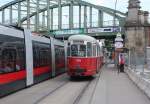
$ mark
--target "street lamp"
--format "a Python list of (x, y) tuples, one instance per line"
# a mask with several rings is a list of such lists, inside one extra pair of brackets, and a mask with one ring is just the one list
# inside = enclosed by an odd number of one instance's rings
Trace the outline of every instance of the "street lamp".
[(114, 21), (113, 25), (115, 28), (116, 24), (116, 18), (115, 20), (116, 16), (116, 11), (118, 0), (115, 0), (115, 6), (114, 17)]
[[(113, 27), (114, 29), (116, 25), (115, 21), (116, 15), (116, 9), (118, 0), (115, 0), (115, 8), (113, 20)], [(115, 64), (117, 67), (118, 59), (117, 61), (118, 57), (116, 56), (115, 57)], [(115, 54), (116, 54), (116, 50), (115, 49)]]

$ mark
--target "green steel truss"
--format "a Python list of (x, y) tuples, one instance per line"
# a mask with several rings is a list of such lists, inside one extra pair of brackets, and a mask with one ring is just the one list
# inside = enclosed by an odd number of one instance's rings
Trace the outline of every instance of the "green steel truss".
[[(112, 26), (116, 26), (123, 27), (124, 25), (126, 14), (121, 12), (120, 11), (105, 7), (92, 4), (89, 3), (81, 0), (15, 0), (13, 1), (8, 3), (0, 7), (0, 23), (5, 24), (16, 25), (16, 26), (29, 28), (34, 32), (43, 32), (51, 33), (54, 31), (62, 31), (66, 29), (69, 30), (79, 29), (82, 28), (86, 29), (93, 28), (99, 28)], [(63, 13), (62, 11), (65, 7), (68, 12), (67, 18), (68, 24), (63, 24), (61, 23), (65, 20), (62, 19)], [(74, 15), (75, 7), (79, 9), (75, 12), (78, 12), (78, 21), (76, 24), (74, 21)], [(113, 19), (109, 21), (104, 21), (104, 14), (107, 14), (113, 17)], [(94, 22), (92, 21), (96, 18), (94, 17), (93, 19), (93, 10), (97, 10), (97, 11), (95, 15), (97, 15), (97, 20), (98, 21)], [(108, 22), (108, 25), (105, 24), (105, 22)], [(55, 22), (57, 22), (57, 25), (55, 25)], [(54, 14), (56, 15), (58, 16), (54, 16)], [(56, 12), (57, 10), (57, 13), (53, 13)], [(89, 32), (84, 32), (87, 33)]]

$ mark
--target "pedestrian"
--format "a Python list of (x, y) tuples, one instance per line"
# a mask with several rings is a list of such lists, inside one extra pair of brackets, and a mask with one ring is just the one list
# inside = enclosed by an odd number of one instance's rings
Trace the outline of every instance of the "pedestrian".
[(124, 69), (125, 59), (122, 53), (121, 55), (120, 53), (119, 58), (119, 64), (120, 72), (124, 72)]

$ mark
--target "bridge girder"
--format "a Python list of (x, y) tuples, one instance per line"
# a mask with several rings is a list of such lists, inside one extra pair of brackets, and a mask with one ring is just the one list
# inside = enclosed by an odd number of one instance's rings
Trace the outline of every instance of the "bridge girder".
[[(26, 21), (27, 21), (27, 25), (30, 25), (30, 18), (34, 16), (36, 16), (37, 19), (36, 24), (40, 25), (39, 24), (39, 17), (38, 15), (41, 13), (43, 13), (43, 16), (45, 11), (50, 12), (50, 10), (55, 9), (53, 8), (58, 8), (58, 15), (61, 16), (62, 14), (62, 7), (79, 6), (84, 6), (86, 11), (86, 7), (94, 8), (101, 12), (106, 13), (112, 16), (115, 16), (120, 22), (124, 21), (124, 16), (125, 18), (126, 14), (121, 12), (117, 10), (114, 10), (110, 8), (105, 7), (92, 4), (89, 3), (84, 1), (78, 0), (48, 0), (41, 0), (39, 1), (47, 2), (44, 4), (40, 3), (42, 4), (37, 5), (39, 0), (35, 0), (37, 1), (31, 0), (15, 0), (11, 2), (0, 7), (0, 12), (1, 10), (3, 15), (2, 17), (2, 21), (4, 21), (4, 10), (9, 8), (10, 10), (10, 14), (12, 14), (12, 6), (18, 5), (18, 19), (17, 23), (15, 23), (16, 25), (21, 26), (22, 23)], [(27, 15), (23, 17), (21, 15), (21, 11), (20, 11), (22, 6), (26, 7), (27, 9), (23, 11), (26, 12)], [(47, 14), (47, 23), (50, 23), (50, 14)], [(86, 14), (84, 15), (84, 22), (87, 22), (87, 18), (87, 13), (83, 13)], [(61, 25), (61, 23), (60, 23), (62, 19), (60, 16), (58, 21), (59, 21), (58, 25)], [(69, 14), (69, 18), (71, 15), (70, 14), (74, 15), (73, 14), (71, 11)], [(50, 24), (47, 24), (47, 27), (50, 28)], [(31, 4), (35, 4), (35, 6), (31, 6)], [(71, 29), (71, 21), (69, 23)], [(59, 29), (61, 29), (61, 26), (58, 26)], [(51, 15), (51, 18), (53, 18), (53, 15)], [(10, 16), (10, 20), (12, 18), (12, 16)], [(45, 21), (42, 21), (43, 25)], [(72, 21), (73, 19), (73, 16), (72, 18), (72, 19), (70, 18)], [(93, 19), (90, 19), (90, 23), (91, 21)], [(34, 11), (31, 9), (35, 9)], [(49, 1), (49, 4), (47, 4), (48, 2)], [(12, 19), (11, 22), (9, 23), (12, 23)], [(80, 17), (82, 16), (80, 15), (79, 15)], [(51, 23), (52, 25), (52, 20)], [(41, 9), (40, 7), (41, 5)], [(102, 16), (101, 14), (100, 16)], [(80, 20), (79, 22), (81, 22)], [(79, 25), (81, 25), (80, 23)], [(43, 8), (42, 6), (43, 5)], [(48, 5), (50, 6), (47, 6)], [(44, 7), (45, 6), (47, 7)], [(49, 32), (49, 29), (48, 30)]]
[[(102, 6), (96, 5), (83, 1), (79, 0), (74, 0), (80, 4), (85, 5), (91, 6), (98, 9), (104, 10), (110, 12), (110, 10), (113, 14), (114, 12), (120, 14), (124, 16), (126, 16), (126, 14), (117, 10), (116, 10)], [(6, 8), (21, 2), (27, 1), (25, 0), (15, 0), (13, 1), (12, 1), (0, 7), (0, 11), (4, 10)], [(68, 1), (70, 0), (66, 0)]]

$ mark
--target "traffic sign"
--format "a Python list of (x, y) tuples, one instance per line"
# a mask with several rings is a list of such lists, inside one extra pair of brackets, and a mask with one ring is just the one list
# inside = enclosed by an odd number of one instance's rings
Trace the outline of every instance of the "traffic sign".
[(121, 42), (115, 42), (115, 48), (123, 48), (123, 43)]
[(115, 39), (115, 48), (123, 48), (123, 39), (121, 33), (118, 32)]

